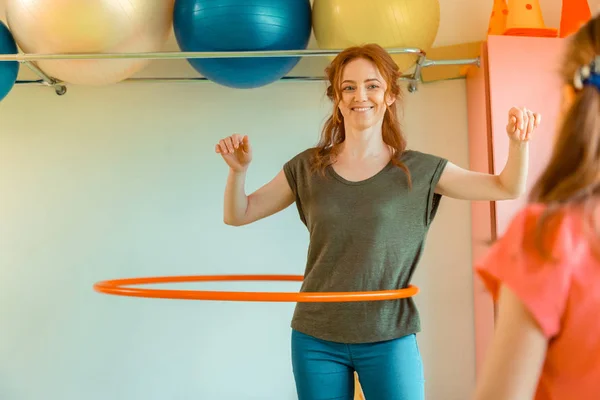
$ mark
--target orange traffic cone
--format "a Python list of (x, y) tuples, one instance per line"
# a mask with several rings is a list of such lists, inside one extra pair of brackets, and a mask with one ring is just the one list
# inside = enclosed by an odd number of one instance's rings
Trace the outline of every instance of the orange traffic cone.
[(505, 32), (506, 28), (506, 24), (508, 12), (508, 8), (505, 0), (494, 0), (494, 5), (490, 17), (488, 31), (488, 35), (501, 35)]
[(545, 26), (539, 0), (508, 0), (508, 7), (507, 28), (503, 35), (518, 36), (553, 37), (557, 37), (558, 33), (557, 29), (547, 28)]
[(581, 26), (591, 19), (591, 12), (587, 0), (562, 0), (562, 11), (560, 25), (560, 37), (563, 38), (568, 36), (578, 31)]

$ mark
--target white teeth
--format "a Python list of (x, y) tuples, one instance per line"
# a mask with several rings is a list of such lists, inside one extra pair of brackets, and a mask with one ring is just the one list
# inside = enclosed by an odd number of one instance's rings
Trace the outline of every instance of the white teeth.
[(370, 110), (372, 107), (363, 107), (359, 108), (353, 108), (354, 111), (360, 111), (358, 112), (366, 111)]

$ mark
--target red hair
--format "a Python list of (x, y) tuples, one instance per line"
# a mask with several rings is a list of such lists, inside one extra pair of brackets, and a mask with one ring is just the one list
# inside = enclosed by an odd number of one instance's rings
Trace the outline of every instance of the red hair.
[[(313, 160), (313, 168), (323, 174), (328, 166), (334, 163), (335, 158), (339, 151), (339, 146), (345, 141), (345, 134), (344, 119), (339, 107), (342, 95), (341, 86), (343, 72), (346, 65), (353, 60), (360, 58), (368, 60), (375, 64), (387, 84), (386, 96), (390, 95), (398, 101), (401, 97), (401, 90), (398, 82), (401, 75), (399, 68), (387, 51), (377, 44), (364, 44), (366, 45), (349, 47), (340, 53), (336, 57), (325, 70), (329, 83), (326, 93), (333, 104), (333, 112), (324, 125), (320, 140), (315, 149)], [(385, 112), (382, 130), (383, 142), (393, 149), (394, 156), (392, 160), (393, 164), (405, 171), (410, 186), (411, 180), (408, 168), (399, 160), (406, 147), (407, 142), (399, 123), (396, 101)]]

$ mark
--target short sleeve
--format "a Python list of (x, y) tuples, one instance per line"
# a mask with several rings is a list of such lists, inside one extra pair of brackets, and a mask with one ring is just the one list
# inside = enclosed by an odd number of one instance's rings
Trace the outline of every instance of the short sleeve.
[(297, 167), (297, 158), (293, 158), (286, 162), (283, 167), (283, 170), (288, 183), (293, 193), (296, 198), (298, 197), (298, 193), (297, 172), (298, 168)]
[(543, 230), (544, 234), (542, 242), (543, 248), (549, 253), (547, 257), (540, 251), (537, 241), (538, 230), (537, 226), (543, 211), (543, 205), (529, 205), (518, 213), (513, 219), (506, 232), (491, 248), (483, 259), (475, 267), (476, 272), (492, 295), (493, 299), (497, 301), (501, 286), (505, 285), (510, 288), (526, 307), (538, 324), (547, 338), (551, 338), (559, 332), (561, 319), (566, 306), (570, 288), (571, 272), (568, 259), (571, 243), (566, 224), (560, 215), (550, 216)]
[(292, 158), (283, 165), (283, 171), (287, 181), (294, 195), (297, 209), (302, 222), (306, 224), (306, 219), (303, 201), (303, 199), (306, 195), (308, 172), (310, 168), (311, 154), (311, 148), (298, 154)]
[(432, 159), (432, 166), (429, 179), (427, 202), (426, 221), (427, 226), (431, 224), (437, 212), (442, 196), (441, 194), (435, 192), (436, 187), (448, 162), (447, 159), (435, 156), (430, 156)]

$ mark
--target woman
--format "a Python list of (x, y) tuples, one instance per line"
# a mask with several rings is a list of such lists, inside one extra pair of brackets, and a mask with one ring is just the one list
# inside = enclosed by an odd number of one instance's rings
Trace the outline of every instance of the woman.
[[(245, 176), (252, 157), (248, 136), (232, 135), (221, 140), (215, 147), (229, 167), (224, 203), (224, 222), (236, 226), (248, 224), (284, 209), (295, 202), (301, 219), (311, 233), (302, 291), (369, 291), (404, 288), (408, 285), (422, 253), (426, 235), (443, 195), (459, 199), (482, 200), (512, 199), (523, 193), (527, 172), (527, 143), (540, 117), (525, 109), (512, 109), (509, 114), (510, 150), (506, 168), (497, 176), (464, 170), (440, 157), (406, 149), (406, 141), (399, 125), (396, 103), (400, 95), (398, 67), (386, 51), (376, 44), (348, 48), (336, 57), (326, 71), (330, 84), (326, 92), (333, 103), (333, 113), (326, 123), (318, 146), (299, 153), (287, 162), (273, 180), (247, 197), (244, 187)], [(297, 304), (292, 323), (292, 361), (299, 399), (351, 399), (354, 391), (353, 371), (358, 373), (365, 396), (370, 400), (424, 399), (424, 385), (422, 365), (415, 335), (420, 329), (417, 310), (412, 299), (394, 301)]]
[(596, 16), (571, 38), (562, 70), (564, 85), (561, 125), (550, 160), (530, 194), (529, 204), (514, 218), (502, 239), (495, 243), (488, 255), (476, 268), (497, 302), (499, 310), (495, 335), (479, 380), (475, 396), (477, 400), (531, 399), (542, 400), (560, 399), (595, 400), (600, 398), (600, 266), (598, 214), (600, 179), (600, 21)]

